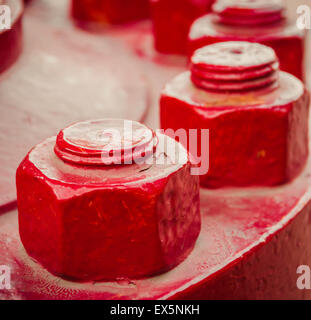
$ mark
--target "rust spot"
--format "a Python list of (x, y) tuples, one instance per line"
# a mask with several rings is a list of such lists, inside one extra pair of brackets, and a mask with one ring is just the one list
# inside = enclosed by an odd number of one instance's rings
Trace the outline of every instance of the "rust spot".
[(262, 158), (266, 157), (266, 151), (264, 150), (262, 150), (257, 153), (257, 158)]

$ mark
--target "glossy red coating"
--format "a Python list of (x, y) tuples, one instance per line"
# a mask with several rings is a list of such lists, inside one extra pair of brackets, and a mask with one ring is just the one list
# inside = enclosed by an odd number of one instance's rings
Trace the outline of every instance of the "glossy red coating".
[(281, 70), (288, 72), (303, 80), (305, 76), (304, 72), (305, 42), (305, 38), (306, 34), (304, 30), (300, 30), (296, 25), (296, 21), (292, 21), (287, 15), (285, 10), (284, 3), (280, 0), (271, 1), (267, 0), (243, 0), (238, 2), (234, 2), (229, 0), (218, 0), (213, 7), (213, 13), (205, 15), (197, 19), (191, 26), (188, 39), (188, 56), (191, 57), (194, 51), (199, 48), (214, 43), (226, 41), (244, 41), (257, 42), (272, 47), (276, 52), (280, 62), (280, 66)]
[[(232, 92), (232, 80), (219, 79), (219, 87), (227, 90), (207, 90), (196, 87), (191, 79), (191, 72), (184, 72), (168, 83), (162, 93), (160, 104), (161, 125), (163, 129), (171, 128), (176, 131), (180, 128), (189, 129), (210, 129), (209, 150), (209, 172), (201, 177), (201, 185), (205, 187), (216, 188), (228, 186), (271, 186), (287, 182), (295, 178), (301, 171), (305, 164), (308, 154), (308, 133), (309, 95), (301, 81), (288, 73), (280, 72), (278, 81), (261, 89)], [(218, 59), (221, 67), (229, 69), (223, 74), (232, 76), (232, 71), (239, 67), (252, 66), (252, 59), (265, 61), (264, 53), (271, 54), (272, 49), (257, 44), (241, 42), (226, 42), (212, 45), (211, 48), (216, 51), (223, 51), (225, 56)], [(249, 51), (236, 53), (237, 45), (246, 48), (250, 46), (263, 48), (258, 57)], [(239, 81), (235, 80), (235, 86), (243, 84), (244, 88), (249, 82), (253, 85), (255, 79)], [(204, 53), (204, 47), (195, 53), (192, 59), (193, 62)], [(198, 149), (202, 148), (200, 135), (198, 141)], [(213, 61), (207, 54), (206, 61)], [(242, 60), (231, 58), (237, 56)]]
[[(66, 1), (43, 0), (30, 2), (23, 17), (24, 37), (24, 47), (21, 55), (14, 65), (0, 76), (0, 106), (1, 110), (0, 137), (0, 207), (16, 201), (15, 173), (17, 167), (31, 147), (43, 140), (55, 134), (59, 129), (73, 122), (106, 117), (113, 118), (122, 118), (140, 121), (145, 117), (149, 107), (149, 88), (139, 61), (132, 53), (132, 49), (124, 47), (122, 35), (91, 35), (76, 28), (70, 23)], [(127, 81), (130, 73), (131, 81)]]
[(285, 186), (274, 188), (249, 188), (245, 190), (230, 189), (206, 190), (201, 192), (202, 229), (194, 250), (186, 260), (171, 271), (159, 276), (138, 280), (121, 280), (113, 282), (95, 282), (79, 283), (64, 280), (51, 274), (44, 268), (29, 257), (24, 250), (19, 238), (18, 231), (17, 213), (12, 211), (0, 216), (0, 248), (1, 254), (0, 263), (11, 267), (12, 273), (12, 290), (0, 290), (0, 299), (116, 299), (277, 299), (311, 299), (311, 291), (297, 289), (297, 268), (301, 265), (311, 265), (311, 257), (309, 246), (311, 239), (311, 196), (310, 163), (308, 169), (295, 181)]
[(224, 42), (216, 45), (206, 46), (196, 51), (192, 58), (190, 67), (191, 71), (191, 79), (194, 85), (199, 88), (218, 92), (233, 93), (244, 91), (256, 90), (278, 85), (279, 73), (279, 63), (274, 51), (268, 47), (247, 42)]
[(120, 24), (142, 19), (149, 17), (149, 0), (72, 0), (71, 9), (71, 14), (77, 24), (83, 27), (87, 27), (88, 24), (93, 24), (99, 26), (110, 24)]
[[(114, 149), (117, 141), (114, 136), (107, 139), (107, 128), (120, 129), (124, 120), (101, 120), (75, 124), (59, 133), (67, 140), (67, 151), (72, 155), (73, 146), (78, 158), (59, 157), (54, 153), (54, 147), (62, 147), (63, 142), (53, 137), (36, 146), (27, 156), (18, 168), (16, 178), (20, 236), (26, 251), (52, 273), (63, 277), (79, 280), (106, 280), (142, 278), (164, 272), (176, 266), (188, 256), (194, 245), (200, 231), (199, 186), (199, 178), (190, 174), (191, 167), (186, 150), (180, 144), (163, 135), (155, 136), (161, 141), (152, 153), (142, 155), (152, 161), (136, 164), (100, 163), (95, 151), (103, 150), (103, 157), (110, 146)], [(134, 123), (132, 136), (125, 129), (121, 135), (127, 149), (131, 144), (140, 150), (141, 145), (151, 130), (140, 124)], [(88, 166), (84, 166), (86, 157), (97, 160), (93, 163), (88, 161)], [(171, 141), (167, 148), (159, 147)]]
[[(311, 265), (309, 245), (311, 240), (310, 219), (310, 168), (305, 173), (291, 184), (277, 188), (237, 190), (222, 190), (204, 191), (201, 195), (201, 209), (203, 216), (202, 232), (193, 253), (178, 267), (160, 276), (136, 281), (97, 282), (79, 283), (66, 281), (51, 274), (39, 264), (33, 261), (25, 252), (19, 238), (18, 230), (17, 211), (10, 211), (9, 205), (0, 214), (0, 265), (9, 265), (12, 271), (12, 290), (0, 290), (0, 299), (157, 299), (177, 298), (220, 299), (311, 299), (310, 290), (299, 290), (296, 285), (297, 278), (296, 269), (301, 264)], [(23, 137), (30, 129), (40, 125), (39, 131), (33, 130), (32, 140), (27, 142), (19, 141), (17, 146), (13, 148), (14, 140), (7, 141), (5, 150), (10, 151), (10, 145), (16, 154), (30, 147), (39, 137), (40, 131), (46, 126), (47, 121), (34, 121), (39, 119), (33, 116), (29, 117), (21, 108), (16, 114), (21, 114), (25, 128), (17, 137)], [(37, 9), (30, 7), (26, 13), (33, 22), (37, 16), (49, 17), (53, 15), (58, 22), (65, 10), (54, 12), (53, 8), (64, 2), (50, 0), (32, 1), (41, 5)], [(164, 82), (180, 71), (168, 66), (153, 65), (146, 68), (153, 84), (153, 90), (158, 91)], [(141, 34), (137, 28), (126, 31), (138, 40)], [(6, 171), (17, 162), (7, 159), (5, 167)], [(32, 25), (32, 33), (43, 26)], [(129, 62), (134, 63), (129, 55), (126, 59), (122, 56), (119, 60), (125, 59)], [(32, 43), (39, 37), (35, 36), (29, 39)], [(152, 114), (153, 124), (158, 125)], [(123, 48), (128, 51), (128, 42)], [(7, 179), (6, 186), (13, 178), (12, 174), (12, 179)], [(58, 125), (62, 118), (58, 116)], [(22, 96), (21, 101), (28, 101)], [(117, 50), (119, 56), (123, 51)], [(2, 193), (8, 191), (3, 187)]]
[[(23, 41), (22, 30), (23, 6), (23, 2), (20, 0), (5, 0), (2, 4), (0, 1), (0, 5), (7, 5), (10, 9), (11, 25), (10, 29), (0, 30), (0, 73), (8, 69), (17, 60), (21, 53)], [(0, 14), (5, 14), (5, 11)]]
[[(56, 139), (56, 143), (54, 148), (55, 154), (64, 161), (72, 164), (85, 165), (96, 165), (98, 166), (116, 164), (125, 164), (134, 162), (138, 163), (153, 154), (158, 144), (158, 138), (153, 130), (137, 122), (126, 121), (127, 126), (124, 126), (124, 120), (109, 119), (101, 120), (80, 122), (61, 130)], [(128, 135), (133, 138), (127, 138)]]
[(162, 53), (171, 54), (186, 54), (187, 50), (187, 38), (190, 26), (195, 19), (209, 12), (213, 0), (150, 0), (154, 34), (154, 42), (156, 50)]
[(213, 7), (213, 12), (217, 14), (218, 21), (224, 24), (231, 25), (236, 25), (255, 26), (269, 24), (278, 22), (284, 18), (285, 5), (283, 0), (240, 0), (236, 1), (228, 0), (217, 0)]

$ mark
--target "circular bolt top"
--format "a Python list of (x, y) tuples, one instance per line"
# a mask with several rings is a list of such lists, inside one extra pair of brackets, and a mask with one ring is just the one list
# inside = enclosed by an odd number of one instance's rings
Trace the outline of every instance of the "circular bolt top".
[(62, 160), (73, 163), (83, 165), (102, 165), (125, 164), (130, 164), (142, 158), (152, 155), (157, 144), (157, 139), (153, 130), (137, 122), (133, 121), (117, 119), (104, 119), (98, 120), (80, 122), (72, 125), (60, 131), (56, 139), (55, 152)]
[(191, 62), (191, 75), (193, 83), (197, 86), (206, 90), (227, 91), (236, 91), (258, 89), (275, 83), (278, 79), (278, 75), (279, 65), (277, 57), (273, 49), (257, 43), (228, 41), (229, 42), (218, 43), (201, 48), (196, 51), (192, 57)]
[(261, 25), (278, 22), (283, 19), (283, 15), (285, 7), (282, 0), (219, 0), (214, 4), (213, 9), (214, 13), (216, 13), (221, 23), (236, 25)]

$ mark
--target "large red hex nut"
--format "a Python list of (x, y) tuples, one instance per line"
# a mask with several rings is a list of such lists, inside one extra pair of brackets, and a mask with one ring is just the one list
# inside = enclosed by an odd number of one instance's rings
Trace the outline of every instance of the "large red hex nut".
[(142, 19), (149, 17), (149, 0), (72, 0), (71, 14), (77, 24), (83, 27), (88, 27), (88, 24), (95, 25), (120, 24)]
[[(201, 176), (201, 184), (206, 187), (216, 188), (227, 186), (271, 186), (281, 184), (291, 180), (299, 174), (304, 166), (308, 155), (308, 129), (309, 95), (301, 81), (286, 72), (279, 72), (277, 57), (271, 48), (258, 44), (247, 42), (224, 42), (204, 47), (196, 51), (192, 58), (191, 71), (183, 73), (167, 84), (162, 94), (160, 104), (162, 128), (167, 129), (210, 129), (209, 154), (202, 157), (209, 156), (209, 172)], [(200, 155), (201, 143), (200, 135), (197, 142)]]
[(302, 80), (304, 79), (304, 71), (305, 31), (299, 29), (296, 25), (296, 21), (292, 21), (287, 15), (285, 11), (285, 6), (282, 0), (244, 0), (240, 1), (224, 0), (218, 0), (212, 7), (212, 13), (203, 16), (197, 19), (193, 24), (190, 29), (188, 40), (188, 53), (190, 58), (195, 50), (204, 46), (219, 42), (228, 41), (244, 41), (257, 42), (271, 47), (275, 50), (280, 62), (280, 69), (290, 73)]
[(0, 73), (3, 72), (13, 65), (20, 55), (22, 50), (22, 28), (23, 4), (23, 0), (4, 0), (0, 1), (0, 5), (5, 7), (1, 8), (0, 17), (1, 21), (0, 38)]
[[(20, 165), (17, 171), (17, 191), (20, 235), (26, 251), (52, 273), (67, 278), (82, 280), (111, 280), (123, 278), (129, 279), (146, 277), (169, 270), (185, 259), (191, 251), (200, 232), (199, 177), (190, 175), (191, 167), (187, 152), (183, 146), (164, 135), (156, 134), (150, 129), (134, 121), (131, 133), (123, 128), (123, 120), (99, 120), (75, 124), (61, 131), (57, 137), (50, 138), (33, 148)], [(118, 144), (114, 133), (121, 132), (122, 148)], [(161, 146), (167, 146), (164, 150)]]
[(187, 50), (187, 39), (190, 27), (194, 20), (210, 11), (211, 4), (215, 0), (150, 0), (153, 23), (155, 49), (162, 53), (175, 54), (186, 54)]

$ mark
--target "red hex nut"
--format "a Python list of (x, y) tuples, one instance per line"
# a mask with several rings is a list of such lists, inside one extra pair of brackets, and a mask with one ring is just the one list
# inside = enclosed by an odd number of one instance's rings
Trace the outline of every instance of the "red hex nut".
[[(134, 122), (131, 131), (123, 128), (124, 120), (98, 120), (78, 123), (61, 131), (57, 137), (50, 138), (33, 148), (19, 166), (16, 177), (20, 236), (26, 251), (52, 273), (67, 278), (78, 280), (107, 280), (140, 278), (154, 275), (168, 270), (176, 266), (186, 258), (194, 246), (201, 228), (199, 190), (199, 177), (191, 175), (191, 166), (186, 149), (180, 144), (165, 135), (155, 133), (144, 125)], [(115, 132), (120, 132), (120, 140), (116, 139)], [(169, 145), (164, 149), (159, 146)]]
[[(188, 129), (210, 129), (209, 154), (200, 156), (209, 156), (209, 172), (201, 177), (201, 184), (206, 187), (215, 188), (230, 186), (271, 186), (280, 184), (290, 181), (300, 173), (305, 164), (308, 154), (308, 133), (309, 95), (301, 81), (286, 72), (279, 72), (278, 61), (274, 51), (270, 48), (259, 44), (247, 42), (223, 42), (204, 47), (196, 51), (191, 60), (191, 71), (182, 73), (166, 85), (161, 97), (160, 106), (162, 128), (166, 129), (171, 128), (176, 131), (180, 128)], [(197, 143), (200, 155), (201, 140), (199, 136)]]
[(100, 25), (113, 24), (120, 24), (142, 19), (149, 17), (149, 0), (72, 0), (72, 4), (71, 13), (77, 24), (81, 26), (85, 26), (88, 24), (96, 24)]
[(188, 41), (188, 53), (190, 58), (195, 50), (204, 46), (219, 42), (228, 41), (242, 41), (257, 42), (271, 47), (275, 50), (280, 62), (280, 69), (290, 73), (302, 80), (304, 79), (304, 71), (305, 31), (298, 29), (295, 22), (290, 20), (285, 13), (285, 6), (282, 0), (243, 0), (239, 1), (225, 0), (218, 0), (212, 7), (213, 12), (197, 19), (193, 24), (190, 29)]
[(194, 20), (210, 11), (211, 4), (215, 0), (150, 0), (153, 23), (155, 47), (158, 52), (170, 54), (186, 54), (187, 50), (187, 39), (190, 27)]
[[(22, 20), (24, 7), (22, 0), (4, 0), (0, 1), (0, 5), (7, 5), (9, 12), (3, 11), (1, 13), (1, 17), (5, 23), (9, 23), (9, 25), (1, 25), (0, 36), (0, 73), (6, 70), (14, 64), (20, 55), (22, 51)], [(4, 15), (8, 14), (9, 19), (5, 19)]]

